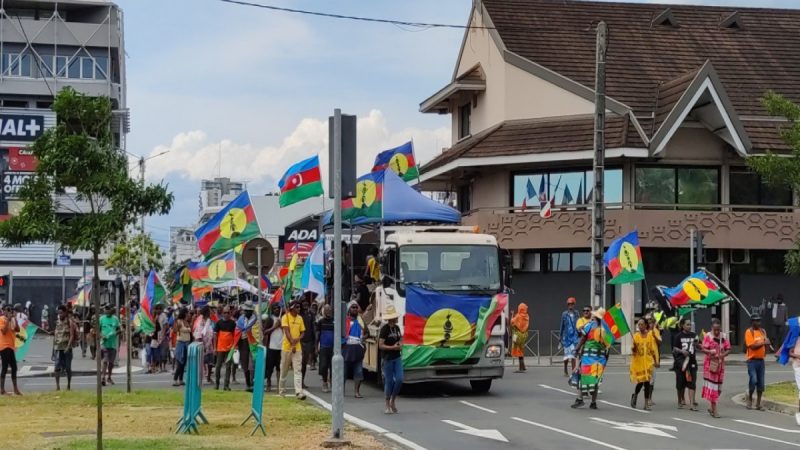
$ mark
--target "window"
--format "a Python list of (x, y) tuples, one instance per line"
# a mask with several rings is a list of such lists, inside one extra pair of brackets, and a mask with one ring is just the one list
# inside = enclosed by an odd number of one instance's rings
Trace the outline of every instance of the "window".
[(470, 194), (471, 190), (471, 185), (465, 185), (459, 187), (457, 191), (457, 197), (456, 199), (459, 212), (464, 213), (468, 213), (471, 209), (471, 198)]
[(94, 60), (90, 57), (81, 57), (81, 79), (94, 79)]
[(80, 69), (81, 71), (80, 58), (78, 57), (73, 57), (69, 62), (67, 72), (67, 77), (73, 79), (80, 79)]
[(549, 254), (549, 267), (550, 271), (555, 272), (569, 272), (571, 268), (570, 257), (570, 252), (555, 252)]
[(635, 203), (674, 205), (678, 204), (711, 205), (719, 203), (719, 169), (715, 167), (677, 167), (645, 166), (635, 168)]
[(472, 104), (468, 103), (463, 105), (458, 108), (459, 125), (458, 138), (461, 139), (470, 135), (470, 127), (471, 105)]
[(31, 56), (27, 54), (20, 55), (19, 53), (8, 53), (3, 55), (2, 56), (2, 71), (6, 76), (15, 77), (31, 77)]
[(406, 284), (416, 284), (422, 287), (439, 291), (480, 292), (490, 291), (497, 292), (501, 288), (498, 255), (497, 247), (485, 245), (407, 245), (400, 247), (401, 281)]
[(780, 206), (792, 206), (792, 192), (790, 188), (769, 185), (757, 174), (751, 171), (747, 168), (736, 168), (732, 167), (730, 170), (730, 205), (757, 205)]
[[(581, 171), (558, 171), (515, 175), (513, 179), (513, 206), (521, 207), (524, 201), (527, 207), (539, 206), (540, 194), (545, 198), (552, 198), (556, 206), (584, 205), (590, 203), (592, 198), (593, 171), (579, 170)], [(607, 169), (604, 173), (604, 197), (607, 204), (622, 203), (622, 190), (623, 182), (621, 169)]]
[(592, 262), (591, 261), (591, 252), (573, 252), (572, 255), (572, 263), (571, 265), (572, 271), (590, 271)]
[(106, 80), (108, 77), (108, 57), (101, 57), (99, 56), (94, 58), (95, 60), (95, 79), (102, 80)]
[(66, 77), (67, 58), (66, 56), (54, 56), (55, 61), (56, 77)]

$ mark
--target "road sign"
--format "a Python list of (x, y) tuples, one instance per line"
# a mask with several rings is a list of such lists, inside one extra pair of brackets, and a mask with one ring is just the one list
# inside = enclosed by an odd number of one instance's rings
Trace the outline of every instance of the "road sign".
[[(268, 273), (274, 263), (274, 252), (273, 248), (269, 242), (262, 238), (254, 238), (247, 242), (242, 252), (242, 261), (247, 271), (251, 274), (258, 277), (263, 273)], [(259, 252), (261, 253), (259, 260)], [(258, 267), (260, 262), (261, 267)]]
[(444, 422), (461, 429), (455, 431), (457, 432), (503, 442), (509, 442), (497, 429), (478, 429), (450, 420), (441, 420)]
[(57, 258), (56, 263), (57, 266), (70, 266), (71, 264), (71, 259), (69, 255), (64, 254), (60, 254)]

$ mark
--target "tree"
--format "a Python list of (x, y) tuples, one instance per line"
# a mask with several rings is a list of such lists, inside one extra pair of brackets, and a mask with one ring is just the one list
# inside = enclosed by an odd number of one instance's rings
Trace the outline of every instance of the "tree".
[[(769, 113), (774, 116), (781, 116), (788, 120), (787, 125), (782, 127), (781, 135), (790, 147), (790, 155), (779, 155), (768, 151), (766, 155), (750, 157), (747, 164), (770, 185), (787, 187), (796, 192), (800, 191), (800, 105), (796, 104), (776, 93), (770, 91), (763, 100), (763, 104)], [(785, 269), (787, 273), (796, 275), (800, 274), (800, 241), (796, 240), (794, 249), (790, 250), (785, 257)]]
[[(163, 268), (163, 260), (164, 254), (159, 247), (150, 237), (139, 229), (137, 234), (130, 236), (123, 234), (119, 239), (112, 250), (111, 254), (106, 260), (106, 267), (114, 270), (122, 276), (124, 297), (123, 302), (126, 311), (129, 311), (127, 300), (130, 296), (131, 286), (130, 281), (133, 277), (146, 273), (151, 269), (159, 271)], [(125, 333), (128, 351), (126, 366), (126, 388), (128, 393), (132, 392), (132, 377), (130, 359), (131, 354), (130, 347), (131, 329), (130, 317), (128, 313), (125, 323)]]
[[(167, 214), (174, 200), (165, 185), (145, 185), (128, 177), (128, 158), (115, 144), (111, 127), (112, 105), (108, 98), (85, 96), (68, 87), (58, 93), (52, 106), (57, 118), (56, 126), (46, 131), (31, 145), (31, 151), (38, 161), (37, 169), (19, 190), (19, 197), (24, 202), (19, 214), (0, 224), (0, 241), (11, 246), (37, 242), (55, 242), (68, 251), (89, 251), (92, 255), (94, 275), (92, 300), (95, 310), (99, 313), (99, 268), (101, 251), (141, 215)], [(103, 449), (101, 362), (97, 357), (97, 449)], [(99, 330), (99, 315), (95, 314), (94, 327)], [(100, 333), (96, 333), (96, 346), (100, 348)]]

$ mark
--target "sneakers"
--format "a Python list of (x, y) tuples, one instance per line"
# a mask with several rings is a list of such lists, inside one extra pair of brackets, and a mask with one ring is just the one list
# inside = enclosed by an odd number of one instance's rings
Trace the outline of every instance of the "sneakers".
[(576, 409), (584, 406), (585, 404), (583, 400), (581, 399), (576, 399), (574, 403), (571, 406), (571, 408)]
[(327, 382), (324, 382), (322, 386), (322, 391), (323, 393), (327, 393), (331, 391), (330, 390)]

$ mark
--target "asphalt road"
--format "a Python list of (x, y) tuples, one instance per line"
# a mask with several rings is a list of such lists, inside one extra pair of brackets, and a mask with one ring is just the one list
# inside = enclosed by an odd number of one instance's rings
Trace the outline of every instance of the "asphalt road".
[[(375, 425), (384, 433), (393, 433), (414, 443), (417, 449), (455, 450), (497, 448), (584, 450), (588, 448), (631, 449), (641, 450), (654, 449), (783, 449), (800, 448), (800, 430), (793, 417), (770, 412), (749, 411), (731, 402), (730, 397), (745, 390), (747, 379), (745, 366), (726, 367), (726, 379), (720, 411), (722, 419), (713, 419), (706, 413), (707, 403), (698, 396), (700, 413), (677, 409), (673, 374), (663, 369), (658, 373), (654, 399), (656, 404), (651, 412), (630, 409), (629, 402), (633, 387), (629, 381), (626, 366), (609, 365), (601, 389), (600, 408), (574, 410), (569, 407), (575, 396), (558, 367), (531, 367), (527, 373), (513, 373), (507, 369), (505, 378), (496, 381), (488, 394), (477, 395), (472, 393), (467, 382), (444, 382), (405, 386), (398, 401), (399, 415), (384, 415), (382, 390), (368, 381), (362, 387), (363, 400), (353, 398), (352, 382), (347, 382), (346, 413)], [(135, 374), (135, 388), (170, 388), (171, 374)], [(53, 378), (27, 378), (21, 380), (23, 392), (54, 389)], [(791, 370), (771, 364), (768, 369), (768, 383), (792, 379)], [(317, 374), (311, 371), (307, 380), (311, 394), (329, 402), (329, 394), (322, 394)], [(75, 389), (90, 389), (94, 387), (94, 377), (79, 377), (73, 380)], [(124, 389), (124, 376), (119, 376), (113, 389)]]

